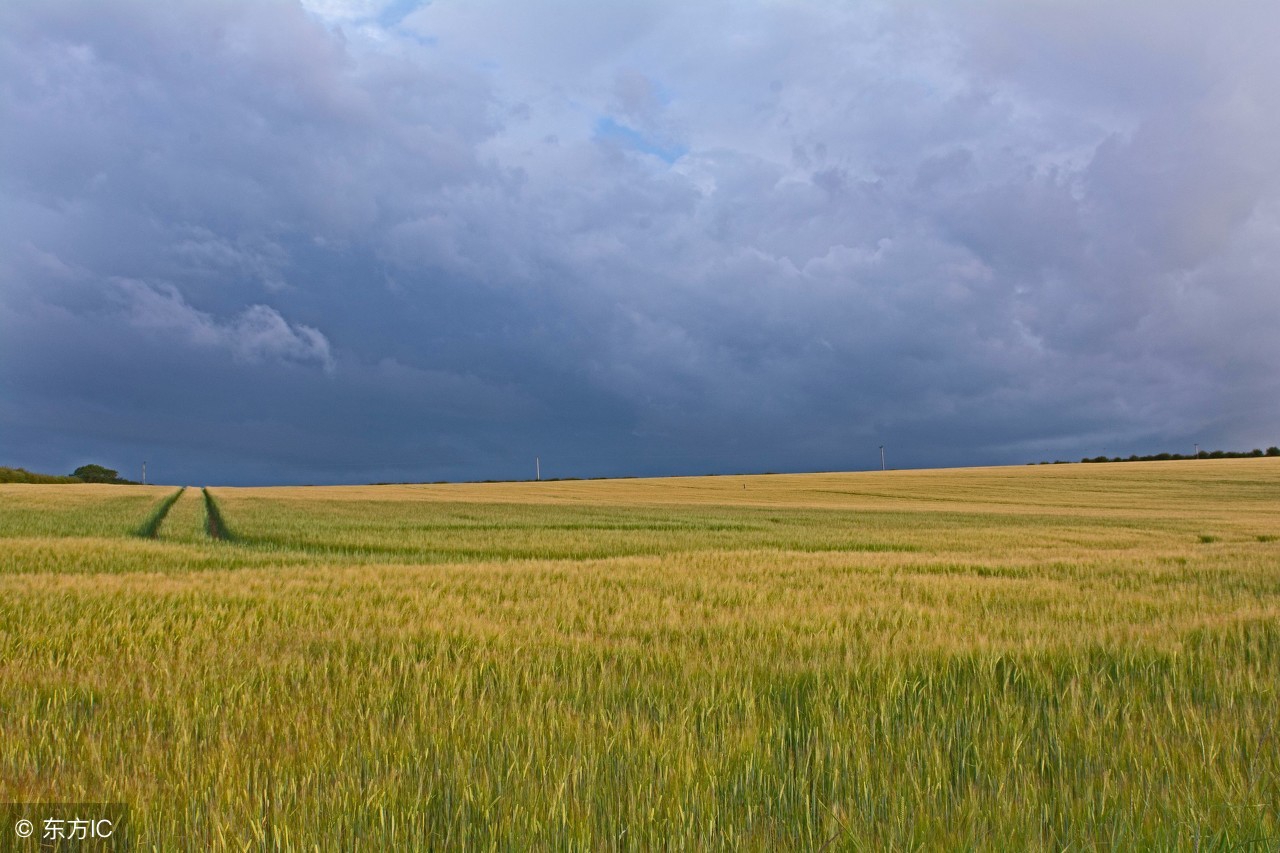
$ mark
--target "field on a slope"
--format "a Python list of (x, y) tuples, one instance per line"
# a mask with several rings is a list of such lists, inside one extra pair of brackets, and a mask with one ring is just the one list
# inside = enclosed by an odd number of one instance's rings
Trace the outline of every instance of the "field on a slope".
[(212, 489), (225, 540), (210, 539), (204, 493), (188, 487), (150, 527), (176, 487), (0, 485), (0, 801), (124, 801), (141, 848), (416, 849), (425, 847), (599, 849), (959, 847), (1033, 849), (1093, 846), (1275, 849), (1280, 832), (1280, 460), (1252, 459), (909, 472), (442, 486)]

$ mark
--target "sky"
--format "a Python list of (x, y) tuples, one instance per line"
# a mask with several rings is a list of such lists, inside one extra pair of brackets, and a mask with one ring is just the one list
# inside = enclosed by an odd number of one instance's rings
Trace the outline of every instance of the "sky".
[(161, 482), (203, 485), (509, 479), (567, 477), (879, 469), (881, 445), (890, 467), (968, 466), (1215, 448), (1250, 449), (1280, 442), (1280, 4), (1157, 0), (980, 0), (962, 3), (564, 0), (5, 0), (0, 22), (0, 464), (62, 474), (90, 461)]

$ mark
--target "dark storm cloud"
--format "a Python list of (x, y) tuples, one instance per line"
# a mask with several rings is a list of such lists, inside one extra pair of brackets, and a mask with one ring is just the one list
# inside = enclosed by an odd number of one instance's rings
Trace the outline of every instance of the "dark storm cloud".
[(123, 466), (143, 457), (175, 479), (258, 482), (526, 476), (535, 453), (553, 475), (870, 467), (886, 443), (896, 464), (966, 464), (1211, 446), (1274, 444), (1280, 416), (1280, 294), (1274, 270), (1280, 258), (1280, 98), (1269, 40), (1280, 18), (1268, 5), (981, 2), (955, 11), (903, 3), (871, 4), (381, 2), (339, 0), (172, 3), (9, 2), (0, 13), (0, 411), (4, 462), (58, 470), (92, 459)]

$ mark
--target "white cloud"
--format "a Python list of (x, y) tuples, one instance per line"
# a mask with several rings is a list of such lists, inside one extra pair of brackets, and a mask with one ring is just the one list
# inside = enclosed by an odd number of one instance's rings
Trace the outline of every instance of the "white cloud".
[(153, 285), (135, 280), (117, 279), (113, 283), (123, 300), (129, 323), (138, 331), (173, 335), (193, 346), (224, 349), (240, 361), (251, 363), (278, 361), (320, 365), (325, 371), (332, 371), (335, 365), (328, 340), (321, 332), (309, 326), (289, 323), (273, 308), (260, 304), (252, 305), (229, 321), (219, 322), (213, 316), (192, 307), (172, 285)]

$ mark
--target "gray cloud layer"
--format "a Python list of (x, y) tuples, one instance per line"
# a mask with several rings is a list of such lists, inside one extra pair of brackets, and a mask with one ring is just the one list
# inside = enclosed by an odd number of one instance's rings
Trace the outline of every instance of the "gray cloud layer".
[(258, 482), (527, 476), (535, 452), (553, 476), (867, 467), (883, 443), (899, 465), (996, 463), (1209, 446), (1258, 446), (1280, 439), (1280, 146), (1280, 64), (1270, 42), (1280, 23), (1275, 4), (1126, 3), (990, 0), (949, 10), (912, 3), (436, 2), (221, 0), (191, 4), (15, 0), (0, 16), (0, 440), (6, 463), (60, 470), (91, 459), (124, 466), (144, 457), (171, 480)]

